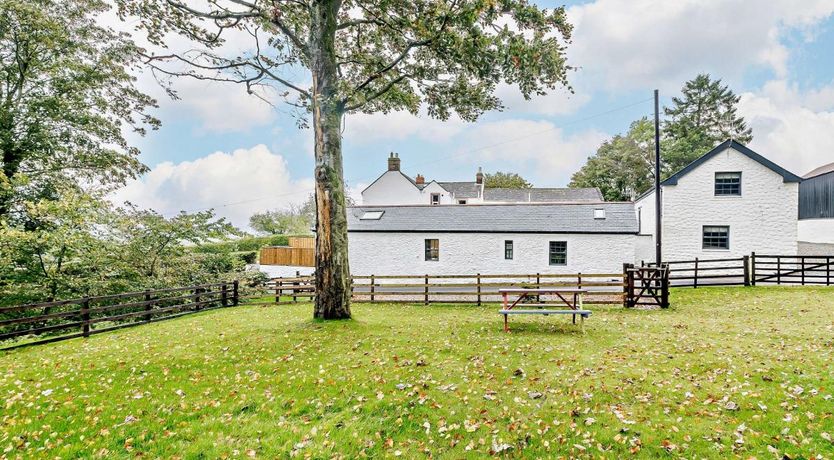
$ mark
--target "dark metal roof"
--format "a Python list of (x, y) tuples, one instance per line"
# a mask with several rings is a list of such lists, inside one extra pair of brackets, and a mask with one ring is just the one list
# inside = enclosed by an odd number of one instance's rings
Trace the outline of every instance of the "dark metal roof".
[(536, 188), (520, 189), (498, 188), (488, 188), (484, 190), (484, 201), (489, 202), (511, 202), (518, 203), (529, 202), (533, 203), (538, 202), (564, 203), (569, 202), (595, 202), (604, 201), (601, 192), (596, 188)]
[(480, 185), (475, 182), (436, 182), (442, 187), (449, 192), (453, 194), (456, 199), (477, 198), (480, 192)]
[[(613, 234), (636, 234), (639, 228), (632, 202), (602, 202), (598, 203), (460, 205), (418, 206), (362, 206), (348, 208), (348, 232), (426, 232), (449, 233), (590, 233)], [(359, 220), (367, 211), (385, 211), (379, 220)], [(595, 209), (605, 209), (606, 219), (594, 219)]]
[(807, 179), (834, 172), (834, 162), (824, 165), (813, 170), (803, 176), (803, 179)]
[(779, 166), (766, 158), (743, 145), (733, 140), (727, 140), (694, 161), (679, 171), (662, 182), (662, 185), (677, 185), (678, 180), (705, 162), (719, 153), (731, 148), (745, 155), (764, 166), (781, 175), (785, 183), (797, 183), (803, 181), (800, 177)]

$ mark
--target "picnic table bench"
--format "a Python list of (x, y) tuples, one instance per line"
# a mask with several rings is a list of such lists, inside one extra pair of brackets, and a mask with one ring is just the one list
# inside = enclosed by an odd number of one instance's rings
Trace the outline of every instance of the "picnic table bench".
[[(498, 290), (503, 299), (503, 308), (498, 312), (504, 316), (504, 331), (509, 333), (508, 322), (509, 315), (518, 314), (549, 315), (568, 314), (572, 315), (573, 324), (576, 324), (576, 316), (580, 315), (581, 329), (584, 334), (584, 319), (590, 315), (592, 311), (583, 309), (583, 296), (588, 290), (580, 288), (504, 288)], [(543, 307), (553, 307), (553, 304), (539, 303), (526, 303), (522, 301), (532, 295), (539, 296), (548, 294), (557, 296), (568, 308), (555, 310), (543, 309)], [(513, 309), (520, 303), (526, 307), (539, 307), (539, 309)], [(509, 298), (512, 293), (519, 296), (511, 303)]]

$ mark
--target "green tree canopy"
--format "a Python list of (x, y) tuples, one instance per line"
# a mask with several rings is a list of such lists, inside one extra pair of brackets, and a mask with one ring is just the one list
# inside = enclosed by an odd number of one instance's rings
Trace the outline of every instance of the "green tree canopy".
[[(325, 319), (349, 318), (351, 292), (347, 248), (347, 222), (341, 146), (342, 121), (345, 114), (406, 110), (417, 115), (422, 106), (430, 117), (446, 119), (455, 114), (465, 120), (475, 120), (482, 112), (502, 107), (494, 92), (501, 81), (518, 87), (525, 98), (568, 84), (565, 51), (571, 32), (564, 7), (546, 11), (524, 0), (192, 0), (116, 0), (123, 16), (136, 16), (152, 43), (165, 46), (171, 34), (178, 34), (198, 43), (199, 50), (184, 54), (166, 52), (147, 59), (158, 73), (243, 83), (252, 91), (263, 85), (273, 86), (298, 112), (304, 126), (311, 117), (314, 137), (317, 225), (315, 317)], [(229, 56), (222, 51), (223, 38), (232, 32), (251, 36), (249, 51)]]
[(139, 56), (137, 48), (127, 36), (100, 26), (95, 18), (109, 8), (104, 0), (0, 0), (0, 148), (0, 219), (21, 210), (25, 199), (57, 197), (58, 184), (82, 184), (104, 186), (118, 185), (146, 170), (137, 158), (139, 152), (126, 141), (123, 131), (128, 130), (144, 134), (147, 127), (156, 128), (160, 123), (146, 112), (155, 105), (155, 101), (135, 88), (131, 70)]
[(630, 200), (651, 187), (654, 179), (654, 126), (652, 121), (645, 117), (632, 123), (626, 135), (617, 135), (602, 144), (594, 155), (590, 157), (584, 166), (572, 176), (569, 186), (578, 188), (585, 187), (598, 187), (606, 201), (625, 201)]
[(669, 175), (682, 168), (727, 139), (734, 139), (747, 145), (752, 139), (752, 131), (741, 116), (737, 112), (737, 105), (740, 99), (732, 90), (719, 79), (714, 80), (707, 74), (700, 74), (695, 78), (686, 82), (681, 90), (682, 96), (672, 98), (672, 105), (664, 109), (666, 120), (663, 125), (663, 140), (662, 149), (664, 174)]
[(501, 172), (500, 171), (493, 173), (484, 173), (484, 188), (505, 188), (520, 189), (531, 188), (532, 184), (530, 183), (517, 173), (507, 172)]

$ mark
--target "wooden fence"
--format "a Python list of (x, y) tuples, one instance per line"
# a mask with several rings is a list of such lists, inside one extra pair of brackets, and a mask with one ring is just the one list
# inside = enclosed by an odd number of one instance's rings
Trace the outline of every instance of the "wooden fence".
[[(584, 303), (597, 304), (623, 303), (624, 289), (623, 274), (578, 274), (522, 274), (426, 275), (369, 275), (352, 277), (352, 299), (368, 303), (437, 303), (444, 304), (465, 303), (470, 304), (499, 303), (502, 299), (497, 289), (513, 287), (546, 288), (551, 287), (579, 287), (589, 289)], [(270, 280), (269, 288), (274, 294), (276, 303), (291, 296), (295, 302), (300, 299), (310, 299), (315, 296), (313, 276), (297, 276)], [(543, 295), (538, 303), (559, 304), (558, 300)]]
[(264, 265), (300, 266), (307, 267), (311, 267), (315, 266), (315, 248), (302, 248), (279, 246), (263, 247), (260, 251), (259, 264)]
[[(670, 268), (669, 281), (671, 287), (691, 287), (695, 288), (706, 286), (750, 286), (750, 258), (746, 256), (737, 258), (699, 259), (663, 262)], [(653, 262), (647, 266), (654, 266)]]
[[(46, 343), (78, 337), (85, 337), (104, 332), (173, 318), (205, 310), (238, 305), (240, 298), (238, 281), (226, 283), (219, 283), (91, 297), (0, 308), (0, 347), (14, 348), (19, 346)], [(31, 336), (33, 340), (20, 339)]]
[(288, 237), (288, 243), (289, 247), (296, 248), (300, 248), (315, 249), (315, 237)]
[(804, 285), (821, 285), (830, 286), (834, 285), (834, 256), (795, 256), (773, 255), (762, 255), (753, 253), (751, 257), (752, 263), (752, 271), (750, 275), (751, 284)]

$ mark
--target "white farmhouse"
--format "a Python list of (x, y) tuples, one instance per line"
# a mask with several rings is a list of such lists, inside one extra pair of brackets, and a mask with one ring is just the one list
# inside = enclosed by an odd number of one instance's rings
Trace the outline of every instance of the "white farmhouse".
[[(741, 144), (731, 140), (721, 144), (661, 183), (662, 256), (666, 260), (683, 260), (740, 257), (753, 252), (786, 255), (797, 254), (799, 186), (802, 179)], [(641, 235), (655, 235), (655, 191), (650, 191), (636, 201), (635, 206)], [(637, 249), (644, 260), (651, 261), (653, 257), (653, 243)]]
[(487, 204), (467, 206), (443, 206), (423, 205), (401, 206), (364, 206), (348, 208), (348, 224), (351, 272), (355, 275), (482, 274), (560, 273), (620, 273), (624, 262), (633, 263), (638, 224), (632, 203), (596, 203), (528, 204)]
[(401, 161), (397, 153), (391, 153), (387, 160), (387, 170), (361, 192), (363, 205), (377, 206), (394, 205), (453, 205), (499, 203), (532, 203), (599, 202), (603, 199), (599, 190), (595, 188), (534, 188), (524, 189), (484, 188), (484, 176), (479, 167), (473, 182), (459, 181), (427, 181), (419, 174), (412, 178), (401, 171)]

